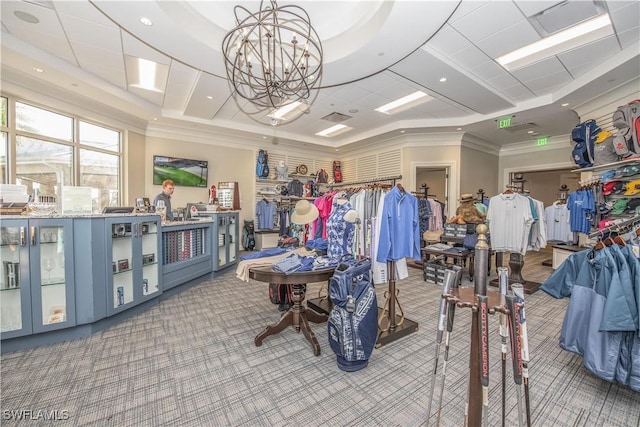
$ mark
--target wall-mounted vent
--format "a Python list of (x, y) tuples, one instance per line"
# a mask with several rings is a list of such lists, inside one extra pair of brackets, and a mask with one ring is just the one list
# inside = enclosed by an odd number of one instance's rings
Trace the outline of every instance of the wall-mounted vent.
[(592, 1), (564, 1), (554, 5), (543, 11), (529, 18), (530, 23), (534, 26), (543, 37), (560, 31), (584, 21), (595, 17), (607, 11), (600, 0)]
[(341, 123), (353, 117), (351, 116), (336, 112), (334, 112), (322, 117), (322, 120), (326, 120), (331, 122), (334, 123)]
[(529, 123), (515, 124), (509, 127), (508, 127), (501, 129), (509, 132), (512, 133), (523, 131), (535, 130), (539, 127), (536, 123), (530, 122)]

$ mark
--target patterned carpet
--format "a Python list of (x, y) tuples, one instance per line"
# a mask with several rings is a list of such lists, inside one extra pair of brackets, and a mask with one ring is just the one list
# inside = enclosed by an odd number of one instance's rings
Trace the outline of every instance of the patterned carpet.
[[(310, 344), (291, 328), (266, 339), (261, 347), (254, 346), (254, 336), (280, 317), (277, 307), (269, 302), (266, 283), (238, 281), (232, 269), (215, 279), (207, 281), (167, 300), (149, 310), (93, 336), (53, 345), (1, 355), (1, 391), (2, 425), (109, 426), (285, 426), (310, 425), (345, 426), (418, 426), (426, 424), (428, 397), (435, 353), (436, 315), (440, 298), (439, 287), (422, 279), (422, 271), (410, 268), (410, 277), (397, 283), (406, 317), (419, 323), (419, 331), (373, 351), (368, 368), (350, 374), (339, 370), (327, 342), (326, 324), (311, 324), (321, 346), (321, 355), (314, 358)], [(530, 345), (531, 411), (534, 426), (640, 426), (640, 394), (594, 377), (582, 365), (582, 358), (559, 349), (558, 338), (568, 300), (556, 300), (539, 291), (527, 297), (526, 306)], [(470, 314), (461, 308), (456, 313), (441, 413), (443, 426), (462, 426), (467, 385)], [(490, 316), (490, 388), (489, 425), (500, 425), (500, 352), (497, 318)], [(543, 280), (552, 270), (539, 264), (551, 253), (529, 254), (523, 275), (527, 280)], [(518, 425), (515, 386), (512, 381), (507, 383), (507, 426)], [(31, 418), (41, 415), (40, 421), (10, 419), (12, 410), (32, 410)], [(314, 297), (325, 284), (317, 283), (308, 285), (307, 297)], [(59, 421), (45, 422), (43, 412), (58, 411)], [(430, 422), (435, 425), (439, 397), (435, 394)], [(379, 303), (383, 301), (384, 286), (377, 288)]]

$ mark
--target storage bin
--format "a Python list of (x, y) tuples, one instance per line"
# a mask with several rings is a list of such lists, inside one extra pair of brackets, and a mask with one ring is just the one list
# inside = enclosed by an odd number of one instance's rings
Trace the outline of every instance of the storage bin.
[(463, 237), (468, 234), (474, 234), (476, 230), (478, 224), (474, 223), (469, 223), (465, 224), (444, 224), (444, 231), (443, 236), (450, 237)]
[(451, 267), (451, 264), (446, 263), (444, 260), (445, 259), (438, 258), (431, 260), (423, 262), (423, 279), (426, 281), (432, 282), (438, 285), (442, 285), (444, 281), (444, 273), (446, 269)]

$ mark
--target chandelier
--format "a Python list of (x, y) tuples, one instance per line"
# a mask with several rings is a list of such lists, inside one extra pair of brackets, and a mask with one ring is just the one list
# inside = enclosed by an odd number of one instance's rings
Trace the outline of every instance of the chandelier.
[(226, 34), (222, 43), (222, 47), (227, 75), (231, 85), (237, 94), (261, 110), (273, 110), (297, 102), (303, 102), (310, 98), (312, 89), (320, 84), (322, 72), (322, 45), (306, 11), (300, 7), (292, 5), (278, 6), (275, 1), (263, 1), (258, 12), (252, 13), (242, 6), (235, 6), (236, 27)]

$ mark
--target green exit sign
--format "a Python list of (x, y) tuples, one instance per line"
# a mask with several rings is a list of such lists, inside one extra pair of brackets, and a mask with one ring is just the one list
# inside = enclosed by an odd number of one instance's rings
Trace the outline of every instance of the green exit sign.
[(507, 118), (503, 119), (500, 119), (498, 122), (498, 129), (500, 129), (507, 128), (511, 126), (511, 118)]
[(536, 140), (537, 142), (537, 146), (543, 146), (548, 144), (548, 137), (541, 137)]

